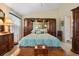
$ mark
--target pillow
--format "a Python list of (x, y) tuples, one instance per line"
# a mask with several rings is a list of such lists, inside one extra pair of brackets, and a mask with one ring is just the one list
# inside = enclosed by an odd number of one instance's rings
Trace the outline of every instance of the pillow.
[(32, 30), (31, 33), (35, 34), (36, 30)]
[(44, 29), (33, 29), (31, 32), (31, 33), (36, 34), (46, 34), (48, 32)]
[(39, 30), (38, 30), (34, 33), (38, 34), (42, 34), (43, 33)]
[(41, 29), (39, 30), (43, 33), (41, 34), (46, 34), (47, 33), (47, 29)]

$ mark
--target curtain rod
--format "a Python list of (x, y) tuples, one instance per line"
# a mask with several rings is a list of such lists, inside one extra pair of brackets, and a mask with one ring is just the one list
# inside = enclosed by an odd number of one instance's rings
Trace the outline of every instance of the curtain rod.
[(23, 19), (18, 16), (10, 12), (8, 13), (20, 19)]

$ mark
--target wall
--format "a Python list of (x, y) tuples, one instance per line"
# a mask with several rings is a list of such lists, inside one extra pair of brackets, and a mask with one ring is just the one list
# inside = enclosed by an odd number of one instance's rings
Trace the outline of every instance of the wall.
[(5, 18), (8, 17), (9, 11), (10, 11), (9, 7), (2, 3), (0, 3), (0, 9), (2, 9), (6, 15), (5, 14)]

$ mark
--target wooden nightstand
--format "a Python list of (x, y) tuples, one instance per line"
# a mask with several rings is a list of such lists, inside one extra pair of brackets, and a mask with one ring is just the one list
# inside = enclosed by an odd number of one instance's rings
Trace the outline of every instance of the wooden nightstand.
[(44, 47), (46, 48), (41, 47), (44, 45), (37, 45), (37, 48), (34, 48), (34, 55), (37, 56), (47, 56), (48, 54), (48, 50), (46, 46)]
[(57, 31), (57, 36), (60, 41), (62, 41), (63, 37), (62, 39), (62, 31)]

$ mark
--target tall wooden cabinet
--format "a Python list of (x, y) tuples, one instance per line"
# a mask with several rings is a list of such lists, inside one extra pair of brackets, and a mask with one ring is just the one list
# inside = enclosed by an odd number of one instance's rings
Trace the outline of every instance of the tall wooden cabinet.
[(49, 34), (54, 35), (52, 36), (56, 36), (56, 19), (52, 18), (25, 18), (24, 21), (24, 36), (25, 36), (31, 33), (31, 32), (33, 28), (33, 23), (34, 21), (41, 22), (47, 22), (48, 24), (48, 30), (47, 30)]
[(79, 7), (78, 7), (74, 9), (72, 9), (73, 15), (73, 33), (72, 46), (72, 51), (78, 54), (79, 54)]

